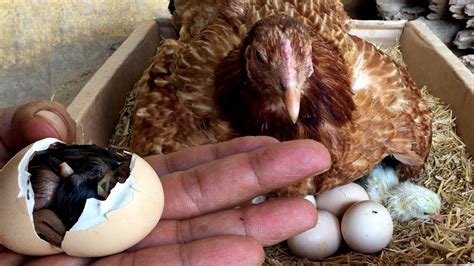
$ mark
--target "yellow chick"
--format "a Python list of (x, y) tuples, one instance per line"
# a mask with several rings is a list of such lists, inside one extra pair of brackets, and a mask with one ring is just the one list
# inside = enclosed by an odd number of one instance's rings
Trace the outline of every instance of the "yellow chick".
[(439, 195), (432, 191), (426, 188), (407, 181), (400, 183), (398, 178), (393, 168), (380, 164), (375, 166), (373, 170), (359, 181), (359, 182), (366, 190), (371, 200), (381, 203), (389, 210), (393, 219), (400, 221), (407, 221), (412, 219), (425, 220), (431, 218), (438, 221), (440, 218), (439, 212), (441, 208), (441, 201)]
[(389, 167), (385, 167), (381, 164), (378, 164), (363, 178), (358, 181), (366, 190), (371, 200), (381, 203), (389, 194), (389, 190), (398, 185), (399, 183), (399, 179), (396, 174), (393, 168)]
[(424, 187), (412, 183), (407, 181), (401, 183), (388, 191), (388, 196), (382, 201), (391, 214), (392, 218), (401, 221), (407, 221), (412, 219), (425, 220), (431, 219), (439, 221), (441, 217), (439, 213), (441, 208), (441, 201), (439, 195), (432, 191)]

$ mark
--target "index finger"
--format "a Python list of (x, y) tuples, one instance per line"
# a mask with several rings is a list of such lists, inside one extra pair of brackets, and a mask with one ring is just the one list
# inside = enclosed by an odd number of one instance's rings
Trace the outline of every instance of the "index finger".
[(323, 172), (330, 168), (331, 162), (329, 153), (323, 145), (311, 140), (296, 140), (268, 145), (247, 153), (242, 153), (215, 160), (188, 170), (161, 177), (165, 196), (165, 205), (162, 219), (185, 219), (232, 207), (257, 195), (265, 194), (276, 189), (294, 184), (303, 179)]
[(260, 147), (278, 142), (276, 139), (270, 137), (262, 136), (253, 137), (243, 137), (232, 139), (232, 140), (220, 143), (198, 146), (181, 150), (173, 153), (162, 155), (156, 155), (145, 158), (148, 163), (152, 166), (159, 176), (161, 176), (175, 172), (190, 169), (200, 164), (228, 156), (234, 154), (251, 151)]

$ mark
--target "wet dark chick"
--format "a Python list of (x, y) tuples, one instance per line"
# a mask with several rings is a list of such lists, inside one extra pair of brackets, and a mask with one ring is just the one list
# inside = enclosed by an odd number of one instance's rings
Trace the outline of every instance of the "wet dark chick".
[(130, 158), (123, 158), (95, 145), (68, 145), (60, 143), (55, 143), (50, 146), (48, 150), (36, 154), (29, 164), (28, 170), (31, 175), (31, 182), (35, 195), (34, 218), (35, 228), (39, 236), (59, 247), (66, 230), (70, 229), (78, 220), (84, 208), (87, 199), (92, 198), (100, 200), (105, 200), (117, 182), (123, 183), (130, 174), (129, 165)]

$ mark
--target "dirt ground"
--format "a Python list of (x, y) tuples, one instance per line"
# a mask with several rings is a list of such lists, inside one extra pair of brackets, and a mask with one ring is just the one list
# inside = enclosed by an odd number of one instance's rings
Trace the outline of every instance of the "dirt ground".
[(0, 0), (0, 106), (14, 105), (36, 99), (49, 100), (53, 99), (67, 105), (104, 62), (120, 45), (139, 23), (146, 20), (168, 15), (166, 0), (136, 0), (116, 1), (112, 0), (94, 1), (74, 1), (62, 0), (30, 1), (26, 0), (14, 1)]

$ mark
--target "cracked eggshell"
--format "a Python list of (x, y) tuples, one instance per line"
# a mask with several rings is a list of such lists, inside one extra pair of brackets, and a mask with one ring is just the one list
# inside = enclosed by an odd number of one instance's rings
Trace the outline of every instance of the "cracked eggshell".
[[(9, 249), (21, 254), (37, 256), (61, 253), (62, 250), (51, 245), (47, 242), (41, 239), (36, 233), (33, 222), (32, 211), (34, 204), (34, 197), (31, 186), (26, 175), (26, 168), (23, 168), (24, 162), (28, 163), (30, 158), (35, 151), (39, 151), (47, 149), (49, 145), (57, 141), (53, 139), (47, 139), (33, 143), (19, 152), (10, 160), (7, 163), (0, 172), (0, 243)], [(26, 189), (19, 189), (21, 187)]]
[(35, 256), (55, 254), (63, 252), (73, 256), (82, 256), (89, 257), (109, 255), (123, 251), (141, 241), (156, 226), (162, 213), (164, 204), (164, 196), (161, 182), (152, 167), (141, 158), (135, 155), (132, 156), (131, 173), (125, 184), (116, 184), (106, 201), (99, 201), (95, 199), (88, 199), (83, 212), (77, 223), (67, 232), (60, 248), (52, 246), (37, 235), (34, 227), (32, 215), (34, 203), (34, 196), (26, 169), (29, 161), (36, 151), (46, 150), (51, 144), (59, 141), (55, 139), (43, 139), (32, 144), (21, 151), (12, 158), (0, 172), (0, 225), (0, 243), (11, 250), (22, 254)]

